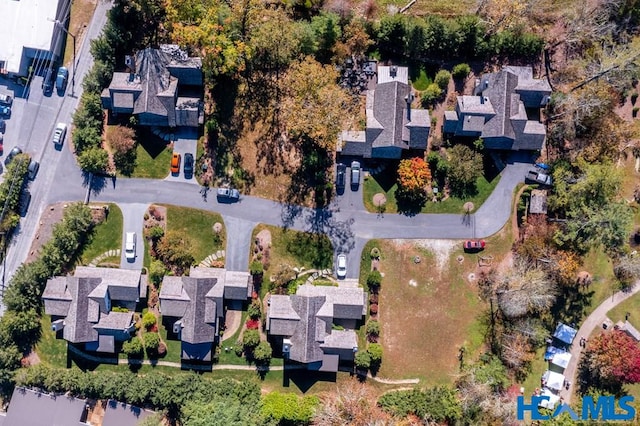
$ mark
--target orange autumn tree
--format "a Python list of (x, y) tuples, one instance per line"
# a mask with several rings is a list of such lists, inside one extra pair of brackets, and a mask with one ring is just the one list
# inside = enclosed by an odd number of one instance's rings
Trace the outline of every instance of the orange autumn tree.
[(410, 159), (401, 160), (398, 169), (398, 183), (401, 189), (400, 190), (413, 192), (418, 191), (423, 191), (424, 189), (431, 179), (431, 173), (428, 165), (422, 157), (415, 157)]

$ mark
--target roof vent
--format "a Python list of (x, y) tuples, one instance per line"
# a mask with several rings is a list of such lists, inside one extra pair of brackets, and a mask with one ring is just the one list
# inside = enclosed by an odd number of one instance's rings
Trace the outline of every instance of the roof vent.
[(390, 69), (390, 75), (393, 79), (394, 78), (397, 76), (397, 66), (391, 66)]
[(483, 87), (484, 85), (484, 89), (488, 88), (489, 86), (489, 82), (488, 80), (484, 80)]
[(173, 325), (173, 333), (175, 334), (179, 334), (181, 331), (183, 327), (183, 324), (181, 320), (177, 320)]

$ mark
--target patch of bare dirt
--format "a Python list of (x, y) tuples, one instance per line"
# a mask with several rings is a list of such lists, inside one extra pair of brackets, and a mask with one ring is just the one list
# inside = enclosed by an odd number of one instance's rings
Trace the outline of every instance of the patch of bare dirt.
[(30, 248), (26, 261), (26, 263), (33, 262), (36, 258), (40, 249), (51, 237), (54, 225), (62, 220), (64, 208), (68, 203), (57, 203), (47, 207), (41, 216), (39, 226)]
[(21, 364), (26, 367), (36, 365), (40, 363), (41, 361), (36, 351), (31, 351), (29, 354), (22, 359)]
[(415, 244), (419, 247), (425, 248), (434, 254), (436, 259), (436, 264), (440, 272), (443, 272), (448, 266), (451, 254), (459, 243), (455, 240), (437, 239), (425, 239), (423, 240), (415, 240)]

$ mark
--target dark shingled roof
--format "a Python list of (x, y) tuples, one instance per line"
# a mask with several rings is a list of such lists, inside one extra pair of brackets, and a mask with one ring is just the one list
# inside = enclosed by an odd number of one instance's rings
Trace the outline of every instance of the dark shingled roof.
[(284, 336), (290, 339), (291, 343), (289, 358), (294, 361), (308, 364), (321, 361), (324, 354), (324, 349), (345, 349), (352, 350), (357, 344), (357, 339), (354, 330), (332, 331), (331, 326), (334, 319), (361, 319), (364, 314), (366, 295), (361, 288), (334, 287), (306, 285), (298, 286), (297, 294), (290, 296), (275, 295), (271, 296), (269, 308), (267, 315), (267, 326), (270, 334)]
[(85, 425), (86, 417), (85, 400), (62, 395), (50, 395), (27, 389), (20, 387), (16, 387), (12, 396), (4, 423), (7, 426), (70, 426)]
[(514, 67), (506, 66), (500, 72), (484, 74), (479, 80), (475, 90), (475, 96), (458, 96), (456, 108), (457, 115), (445, 114), (444, 132), (465, 136), (481, 137), (488, 149), (541, 150), (547, 131), (542, 123), (528, 119), (526, 108), (539, 108), (545, 105), (551, 92), (551, 88), (545, 79), (533, 79), (531, 67)]
[[(396, 73), (394, 77), (390, 71), (391, 67), (380, 66), (378, 70), (378, 83), (374, 90), (367, 91), (366, 102), (366, 130), (364, 134), (353, 132), (343, 132), (339, 139), (339, 149), (343, 155), (356, 155), (368, 158), (400, 158), (403, 150), (411, 149), (426, 149), (428, 136), (431, 124), (429, 112), (423, 109), (412, 109), (410, 105), (413, 98), (411, 87), (408, 81), (408, 69), (404, 67), (396, 67)], [(361, 141), (364, 135), (365, 141)]]

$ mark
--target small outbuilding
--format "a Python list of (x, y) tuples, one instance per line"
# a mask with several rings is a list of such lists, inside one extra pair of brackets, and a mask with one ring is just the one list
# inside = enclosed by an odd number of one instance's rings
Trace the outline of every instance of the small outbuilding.
[(529, 214), (547, 214), (547, 190), (534, 189), (531, 193), (529, 209)]

